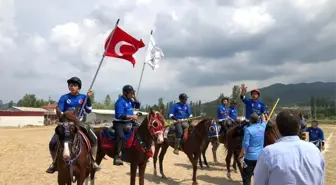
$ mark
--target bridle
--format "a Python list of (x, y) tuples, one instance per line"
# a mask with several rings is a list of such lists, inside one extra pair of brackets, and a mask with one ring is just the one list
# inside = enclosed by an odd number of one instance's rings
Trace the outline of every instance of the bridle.
[(155, 111), (153, 116), (150, 116), (150, 114), (147, 115), (148, 125), (148, 129), (152, 137), (154, 138), (158, 133), (163, 132), (164, 128), (164, 125), (161, 120), (160, 121), (158, 114), (160, 113), (157, 111)]

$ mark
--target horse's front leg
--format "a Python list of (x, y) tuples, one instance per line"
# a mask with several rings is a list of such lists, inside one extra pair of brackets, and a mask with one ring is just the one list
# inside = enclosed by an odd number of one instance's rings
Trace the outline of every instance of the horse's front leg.
[(136, 165), (133, 161), (130, 166), (130, 185), (135, 185), (136, 180), (136, 176), (137, 168), (138, 167), (137, 164)]
[(238, 168), (240, 172), (240, 173), (242, 177), (243, 171), (242, 164), (241, 163), (239, 159), (238, 160), (239, 156), (239, 151), (236, 151), (234, 154), (234, 161), (238, 166)]
[(147, 163), (147, 161), (139, 165), (139, 185), (144, 185), (144, 181), (145, 171)]
[(198, 184), (196, 177), (197, 173), (197, 161), (200, 156), (201, 151), (199, 151), (198, 154), (195, 155), (191, 154), (187, 154), (187, 155), (189, 159), (192, 164), (193, 168), (193, 178), (192, 176), (193, 183), (191, 184), (196, 185)]
[(165, 174), (164, 175), (163, 164), (164, 157), (166, 153), (169, 146), (169, 145), (170, 144), (166, 143), (162, 145), (161, 150), (159, 157), (159, 165), (161, 177), (165, 179), (167, 178)]
[(153, 158), (153, 163), (154, 171), (154, 175), (157, 176), (157, 169), (156, 162), (157, 164), (157, 159), (161, 146), (162, 145), (156, 144), (155, 143), (155, 148)]

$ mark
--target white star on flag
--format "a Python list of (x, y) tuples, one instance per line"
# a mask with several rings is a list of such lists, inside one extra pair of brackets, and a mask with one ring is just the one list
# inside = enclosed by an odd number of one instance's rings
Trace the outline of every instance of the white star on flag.
[(146, 55), (146, 63), (151, 66), (151, 68), (155, 71), (159, 66), (159, 62), (164, 56), (163, 52), (162, 51), (159, 47), (156, 46), (153, 36), (151, 34)]

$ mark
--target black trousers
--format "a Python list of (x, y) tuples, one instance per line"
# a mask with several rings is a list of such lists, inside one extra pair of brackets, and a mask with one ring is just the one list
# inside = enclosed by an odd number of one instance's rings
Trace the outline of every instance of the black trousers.
[(179, 123), (175, 123), (174, 126), (175, 126), (176, 138), (181, 139), (183, 135), (183, 132), (182, 123), (178, 122)]
[(251, 178), (254, 172), (255, 166), (256, 168), (257, 161), (255, 160), (250, 160), (244, 159), (245, 163), (246, 163), (247, 167), (243, 169), (242, 180), (243, 178), (243, 185), (250, 185), (251, 183)]
[(113, 127), (115, 131), (117, 138), (117, 139), (121, 139), (121, 141), (124, 137), (124, 129), (126, 125), (126, 123), (120, 122), (114, 122), (113, 125)]

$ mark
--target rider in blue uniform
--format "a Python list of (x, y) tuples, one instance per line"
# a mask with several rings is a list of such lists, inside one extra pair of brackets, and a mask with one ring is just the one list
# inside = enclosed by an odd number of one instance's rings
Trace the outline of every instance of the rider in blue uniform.
[[(86, 97), (86, 96), (87, 95), (81, 94), (79, 92), (81, 88), (82, 84), (81, 80), (77, 77), (73, 77), (68, 80), (67, 80), (69, 91), (71, 92), (64, 95), (62, 95), (58, 102), (58, 107), (62, 114), (63, 113), (67, 111), (74, 111), (76, 107), (80, 110), (81, 109)], [(91, 129), (90, 126), (85, 124), (81, 123), (81, 127), (87, 131), (87, 134), (92, 146), (91, 155), (92, 153), (93, 163), (93, 168), (97, 168), (95, 169), (97, 170), (101, 169), (95, 161), (97, 150), (97, 144), (96, 137), (94, 133)], [(49, 173), (54, 173), (56, 170), (55, 157), (56, 159), (56, 147), (58, 139), (58, 135), (54, 134), (49, 143), (49, 148), (50, 152), (53, 162), (49, 167), (46, 172)], [(82, 120), (84, 116), (82, 115), (91, 113), (92, 109), (92, 107), (90, 97), (92, 93), (93, 92), (89, 91), (87, 101), (83, 111), (79, 111), (77, 116), (79, 120), (83, 121)]]
[(184, 122), (189, 118), (192, 117), (192, 114), (190, 106), (187, 102), (188, 96), (184, 93), (183, 93), (179, 95), (179, 98), (180, 102), (174, 104), (170, 110), (169, 113), (168, 117), (174, 120), (175, 132), (176, 132), (175, 141), (174, 154), (179, 155), (180, 141), (183, 135), (183, 131), (182, 124)]
[(129, 125), (133, 126), (133, 120), (137, 120), (138, 116), (134, 114), (134, 108), (139, 109), (140, 107), (140, 102), (136, 99), (135, 95), (135, 91), (131, 85), (125, 85), (122, 90), (122, 94), (116, 102), (115, 105), (115, 117), (113, 123), (113, 128), (117, 137), (115, 158), (114, 159), (114, 165), (123, 165), (123, 163), (121, 159), (121, 152), (123, 147), (125, 143), (124, 138), (124, 129)]
[(260, 116), (261, 114), (265, 114), (266, 116), (266, 108), (265, 104), (261, 101), (259, 99), (260, 95), (260, 91), (257, 89), (253, 89), (251, 92), (251, 98), (248, 98), (245, 96), (247, 87), (244, 85), (242, 85), (241, 89), (242, 89), (240, 97), (245, 104), (246, 106), (246, 114), (245, 116), (246, 122), (249, 122), (249, 120), (251, 116), (252, 113), (255, 112)]
[(311, 142), (317, 146), (320, 150), (324, 150), (325, 143), (323, 130), (319, 127), (318, 128), (319, 122), (317, 120), (313, 120), (312, 122), (312, 126), (306, 129), (308, 130), (305, 131), (309, 132), (309, 142)]
[(237, 101), (235, 100), (233, 100), (229, 103), (231, 104), (228, 111), (229, 115), (228, 115), (230, 119), (234, 120), (232, 121), (237, 121), (237, 117), (238, 113), (237, 108), (236, 109)]
[(217, 112), (217, 117), (220, 125), (222, 129), (221, 128), (221, 132), (224, 132), (225, 135), (228, 128), (227, 124), (227, 120), (229, 112), (229, 110), (228, 103), (229, 99), (228, 97), (224, 97), (224, 99), (223, 97), (221, 103), (218, 107)]

